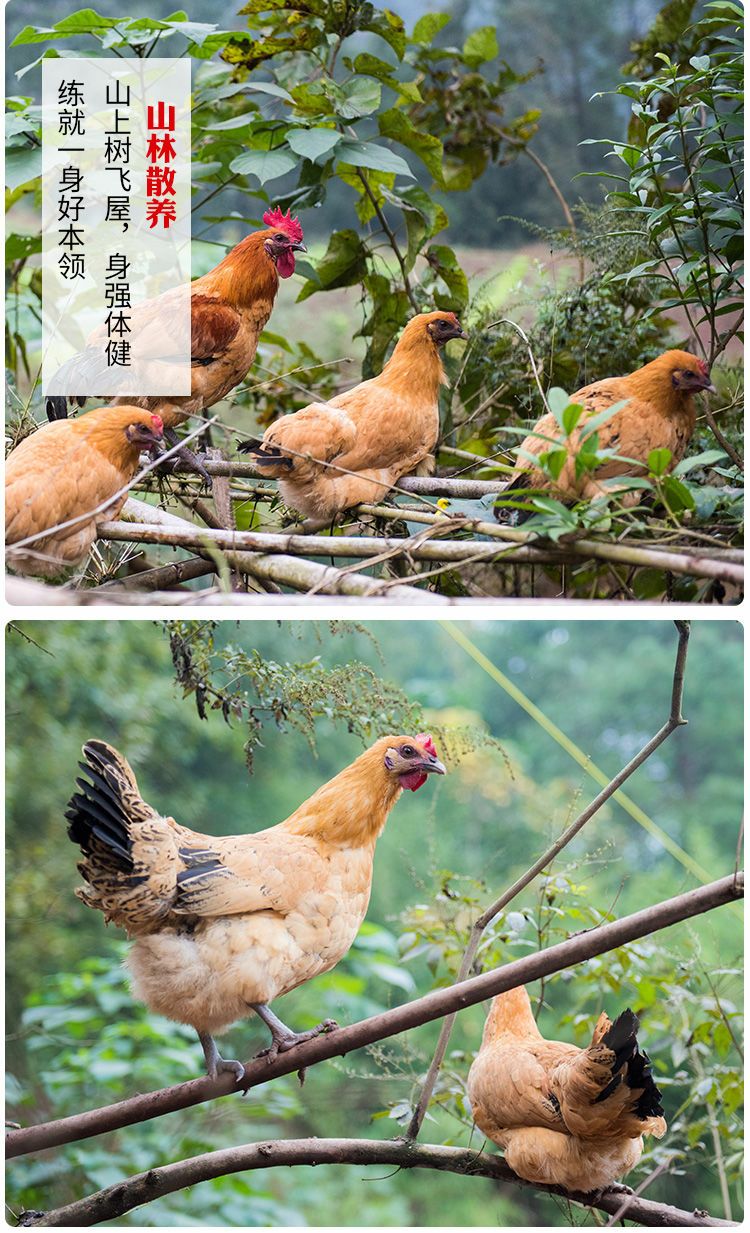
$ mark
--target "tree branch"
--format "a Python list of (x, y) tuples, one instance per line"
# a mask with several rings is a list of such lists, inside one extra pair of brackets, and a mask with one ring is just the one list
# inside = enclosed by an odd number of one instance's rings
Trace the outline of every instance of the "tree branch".
[[(498, 558), (533, 563), (557, 562), (562, 564), (590, 557), (636, 566), (649, 566), (679, 574), (716, 579), (742, 586), (745, 566), (737, 561), (705, 555), (692, 549), (680, 552), (580, 539), (567, 543), (558, 549), (540, 541), (534, 533), (524, 533), (523, 546), (512, 551), (498, 548), (497, 544), (435, 539), (431, 544), (415, 543), (413, 538), (352, 537), (304, 535), (282, 532), (232, 531), (209, 528), (144, 525), (115, 521), (99, 524), (98, 538), (124, 542), (162, 544), (201, 551), (210, 546), (225, 553), (231, 567), (261, 576), (250, 557), (242, 564), (235, 564), (235, 553), (282, 553), (287, 557), (334, 556), (361, 557), (378, 556), (384, 551), (400, 552), (417, 560), (451, 561), (460, 564), (464, 559), (494, 561)], [(342, 593), (377, 594), (382, 586), (375, 578), (360, 578), (339, 586)], [(301, 559), (290, 573), (290, 585), (303, 589), (310, 585), (318, 585), (317, 577), (308, 583), (304, 566), (319, 572), (321, 568)], [(332, 587), (337, 571), (331, 569), (321, 589), (338, 594), (338, 587)], [(412, 591), (411, 598), (438, 599), (435, 594)], [(409, 598), (409, 588), (405, 585), (403, 598)], [(451, 520), (446, 518), (446, 529), (451, 528)]]
[(248, 1061), (244, 1080), (238, 1086), (231, 1075), (225, 1073), (214, 1080), (204, 1077), (44, 1124), (10, 1131), (6, 1137), (8, 1158), (91, 1137), (249, 1088), (402, 1033), (483, 1001), (508, 990), (549, 975), (742, 897), (744, 889), (744, 874), (735, 873), (620, 919), (575, 935), (561, 943), (445, 989), (439, 989), (407, 1003), (299, 1045), (269, 1061), (264, 1058)]
[(554, 1195), (560, 1195), (587, 1208), (596, 1208), (611, 1215), (621, 1211), (624, 1194), (628, 1195), (627, 1219), (646, 1226), (665, 1227), (730, 1226), (733, 1222), (716, 1219), (701, 1211), (689, 1212), (635, 1196), (624, 1187), (614, 1187), (595, 1195), (572, 1194), (559, 1187), (536, 1185), (518, 1178), (500, 1157), (464, 1148), (409, 1144), (399, 1140), (381, 1141), (309, 1138), (248, 1144), (207, 1153), (142, 1173), (112, 1185), (88, 1197), (47, 1213), (27, 1212), (19, 1219), (20, 1226), (89, 1226), (114, 1219), (143, 1204), (201, 1182), (236, 1173), (272, 1167), (331, 1164), (394, 1166), (404, 1169), (421, 1168), (455, 1173), (465, 1176), (480, 1176)]
[[(472, 927), (468, 943), (463, 955), (456, 980), (460, 982), (466, 979), (472, 969), (483, 933), (495, 917), (549, 865), (633, 773), (645, 762), (676, 728), (687, 723), (681, 712), (687, 652), (690, 634), (690, 621), (677, 621), (678, 641), (673, 676), (670, 710), (667, 720), (658, 731), (635, 756), (603, 789), (541, 857), (476, 919)], [(444, 1059), (455, 1021), (455, 1014), (445, 1018), (417, 1105), (407, 1131), (407, 1138), (412, 1139), (418, 1135), (434, 1091), (435, 1084)]]

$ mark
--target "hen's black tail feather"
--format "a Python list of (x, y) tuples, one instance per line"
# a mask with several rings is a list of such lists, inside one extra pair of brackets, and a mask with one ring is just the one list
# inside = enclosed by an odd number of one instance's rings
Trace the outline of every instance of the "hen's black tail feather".
[(133, 871), (132, 844), (128, 828), (128, 822), (119, 785), (119, 768), (110, 750), (100, 742), (92, 741), (84, 745), (85, 762), (80, 762), (79, 766), (88, 779), (78, 777), (75, 784), (80, 790), (71, 796), (65, 816), (68, 820), (68, 836), (87, 856), (91, 853), (92, 841), (97, 840), (104, 845), (118, 866), (128, 873)]
[[(520, 526), (533, 516), (536, 511), (504, 506), (500, 504), (495, 506), (494, 513), (496, 520), (504, 525)], [(503, 488), (499, 495), (501, 497), (515, 493), (522, 497), (523, 490), (529, 488), (528, 478), (525, 474), (520, 474)]]
[(630, 1089), (643, 1089), (634, 1113), (640, 1118), (662, 1116), (664, 1112), (661, 1102), (661, 1095), (653, 1077), (648, 1055), (639, 1051), (637, 1037), (639, 1022), (637, 1016), (628, 1008), (620, 1014), (602, 1038), (601, 1043), (614, 1052), (612, 1067), (613, 1078), (595, 1099), (594, 1103), (601, 1103), (616, 1089), (622, 1078), (619, 1073), (624, 1064), (625, 1068), (624, 1080)]
[(290, 470), (293, 465), (292, 459), (285, 456), (276, 448), (264, 446), (262, 442), (255, 439), (250, 439), (241, 443), (237, 446), (238, 452), (252, 455), (253, 465), (260, 467), (266, 465), (283, 466)]

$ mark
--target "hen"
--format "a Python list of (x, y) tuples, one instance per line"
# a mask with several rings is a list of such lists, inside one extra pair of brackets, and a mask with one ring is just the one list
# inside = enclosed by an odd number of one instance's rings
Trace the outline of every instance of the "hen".
[(351, 506), (381, 499), (401, 477), (421, 469), (429, 474), (439, 430), (439, 389), (446, 379), (439, 351), (450, 339), (466, 337), (454, 313), (434, 312), (411, 318), (381, 374), (322, 404), (314, 404), (276, 421), (266, 431), (262, 443), (248, 442), (238, 448), (251, 454), (253, 463), (264, 475), (281, 480), (279, 486), (284, 501), (303, 515), (327, 520)]
[[(583, 387), (570, 397), (570, 402), (582, 405), (585, 409), (577, 425), (564, 445), (559, 423), (550, 412), (535, 424), (534, 434), (523, 439), (514, 473), (501, 495), (522, 494), (524, 489), (551, 490), (560, 500), (572, 502), (616, 491), (616, 487), (601, 482), (612, 478), (646, 474), (649, 452), (666, 447), (672, 454), (670, 469), (683, 458), (695, 427), (696, 413), (693, 396), (695, 392), (713, 389), (707, 363), (688, 352), (671, 349), (628, 376), (604, 379)], [(576, 477), (575, 457), (581, 441), (581, 431), (588, 421), (621, 401), (625, 404), (598, 427), (599, 450), (614, 449), (621, 456), (606, 460), (592, 472)], [(568, 456), (554, 485), (547, 473), (535, 467), (525, 455), (537, 457), (563, 444)], [(524, 522), (530, 515), (530, 511), (519, 511), (517, 522)], [(495, 515), (502, 520), (508, 511), (498, 505)]]
[(383, 737), (279, 824), (254, 834), (224, 837), (199, 834), (158, 813), (141, 798), (131, 767), (117, 751), (99, 740), (84, 745), (84, 775), (68, 806), (69, 835), (85, 855), (78, 867), (87, 884), (77, 895), (136, 939), (128, 960), (136, 995), (153, 1011), (196, 1028), (211, 1077), (226, 1069), (241, 1080), (244, 1068), (238, 1061), (221, 1059), (213, 1037), (254, 1011), (271, 1030), (271, 1056), (335, 1026), (327, 1021), (308, 1032), (294, 1033), (270, 1009), (269, 1002), (335, 966), (348, 951), (365, 916), (370, 894), (375, 843), (403, 788), (418, 789), (430, 773), (445, 774), (430, 735)]
[[(184, 419), (217, 403), (244, 379), (254, 360), (260, 335), (271, 314), (280, 278), (289, 278), (295, 271), (295, 251), (305, 251), (302, 229), (297, 219), (277, 208), (263, 214), (267, 229), (252, 233), (235, 246), (215, 268), (191, 283), (191, 353), (192, 377), (189, 397), (127, 397), (113, 401), (137, 405), (160, 414), (168, 433)], [(143, 305), (132, 313), (133, 327), (137, 331), (155, 329), (154, 356), (169, 361), (169, 292), (164, 296)], [(87, 350), (67, 364), (66, 380), (85, 379), (88, 390), (94, 388), (98, 372), (103, 371), (105, 335), (103, 330), (91, 336)], [(46, 399), (49, 419), (64, 418), (67, 413), (67, 401), (84, 402), (55, 395)]]
[(612, 1023), (604, 1012), (599, 1018), (588, 1049), (542, 1038), (534, 1018), (526, 988), (521, 986), (494, 998), (485, 1026), (481, 1047), (468, 1075), (468, 1091), (475, 1123), (489, 1138), (504, 1149), (506, 1162), (519, 1176), (531, 1182), (559, 1185), (571, 1191), (588, 1192), (604, 1188), (635, 1167), (642, 1154), (644, 1133), (660, 1138), (666, 1131), (662, 1105), (647, 1056), (638, 1049), (636, 1016), (627, 1009)]
[[(96, 536), (99, 524), (117, 516), (128, 495), (125, 490), (137, 472), (142, 450), (156, 451), (163, 434), (162, 418), (136, 406), (101, 407), (77, 419), (47, 424), (24, 439), (7, 457), (5, 477), (6, 556), (8, 565), (17, 572), (52, 578), (83, 563)], [(37, 535), (31, 544), (17, 549), (12, 546)]]

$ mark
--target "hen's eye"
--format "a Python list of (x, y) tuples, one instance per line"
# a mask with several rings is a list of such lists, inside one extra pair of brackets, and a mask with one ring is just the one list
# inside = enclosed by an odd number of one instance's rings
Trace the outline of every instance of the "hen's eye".
[(410, 757), (415, 755), (416, 751), (412, 746), (407, 745), (401, 747), (401, 754), (406, 757)]

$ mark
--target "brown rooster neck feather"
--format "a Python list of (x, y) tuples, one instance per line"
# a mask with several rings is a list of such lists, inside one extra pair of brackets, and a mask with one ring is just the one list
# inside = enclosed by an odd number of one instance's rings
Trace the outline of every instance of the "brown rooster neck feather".
[(273, 232), (262, 231), (251, 234), (243, 240), (211, 271), (194, 282), (192, 286), (193, 293), (198, 292), (219, 297), (239, 307), (248, 306), (260, 299), (268, 299), (272, 304), (278, 289), (278, 275), (274, 261), (265, 250), (264, 245)]

